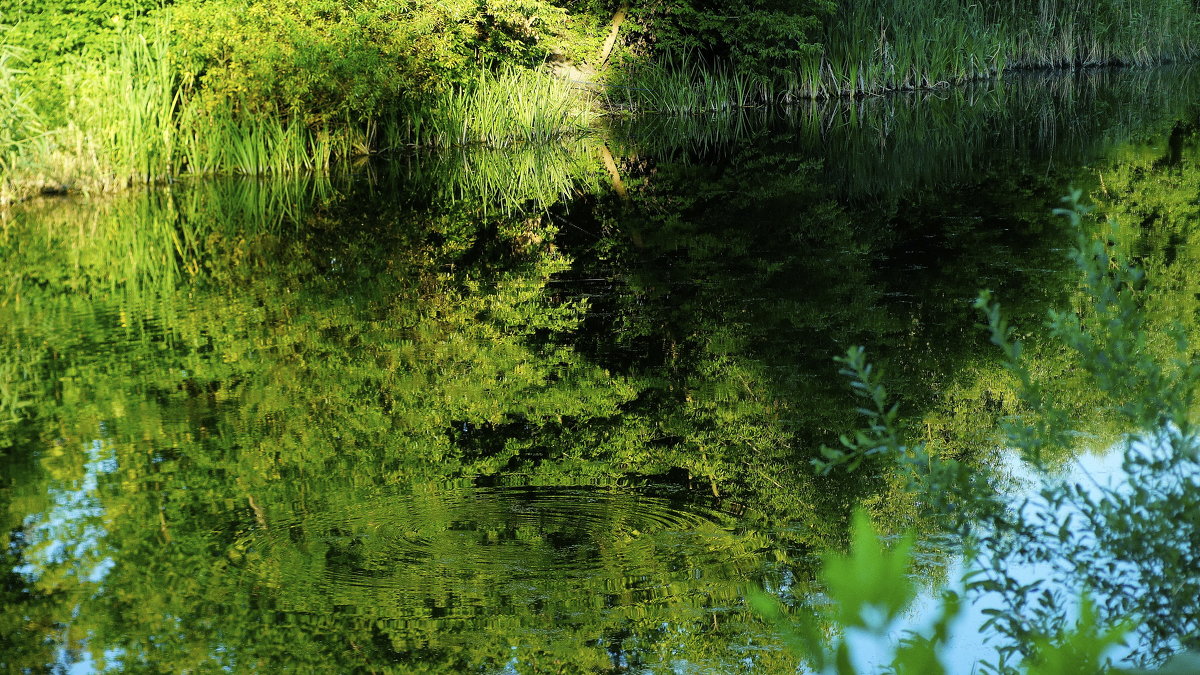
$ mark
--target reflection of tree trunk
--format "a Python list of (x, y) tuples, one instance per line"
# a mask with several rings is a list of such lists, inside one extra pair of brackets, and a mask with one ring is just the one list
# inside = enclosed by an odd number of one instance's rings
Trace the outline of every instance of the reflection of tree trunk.
[(610, 25), (609, 34), (603, 45), (598, 63), (598, 65), (603, 65), (609, 57), (617, 39), (619, 28), (625, 19), (628, 9), (628, 3), (624, 2), (616, 12)]
[(166, 544), (172, 542), (172, 540), (164, 512), (160, 495), (160, 501), (158, 513), (160, 521), (160, 531)]
[(252, 494), (250, 494), (240, 476), (237, 480), (238, 485), (246, 494), (248, 503), (255, 515), (256, 521), (261, 528), (268, 529), (268, 524), (264, 512), (257, 503)]
[(264, 512), (262, 510), (257, 504), (251, 494), (247, 493), (248, 502), (255, 514), (256, 520), (261, 528), (268, 529), (268, 527)]
[[(601, 158), (607, 172), (610, 176), (611, 183), (614, 191), (624, 203), (629, 203), (630, 198), (625, 187), (615, 160), (606, 144), (600, 143), (600, 150)], [(641, 234), (638, 230), (631, 228), (626, 228), (635, 246), (640, 249), (644, 248), (644, 242)]]
[(610, 151), (606, 144), (601, 144), (600, 149), (601, 157), (606, 170), (609, 173), (614, 190), (623, 201), (629, 201), (628, 194), (620, 175), (618, 168)]
[[(711, 473), (709, 473), (710, 485), (712, 493), (715, 498), (720, 498), (720, 494), (716, 483), (715, 478)], [(702, 459), (707, 466), (708, 461), (706, 453), (702, 453)]]

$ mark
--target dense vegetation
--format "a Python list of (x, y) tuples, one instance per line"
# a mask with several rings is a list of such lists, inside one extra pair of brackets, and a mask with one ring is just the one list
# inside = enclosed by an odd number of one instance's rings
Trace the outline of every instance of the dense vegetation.
[[(454, 0), (449, 2), (248, 0), (111, 0), (28, 2), (5, 0), (0, 6), (0, 199), (8, 202), (39, 190), (90, 190), (158, 180), (184, 173), (271, 173), (324, 170), (335, 160), (408, 146), (501, 145), (581, 133), (596, 112), (621, 110), (685, 112), (948, 85), (1022, 68), (1156, 63), (1193, 57), (1200, 33), (1197, 10), (1189, 0), (1107, 0), (1103, 3), (1039, 2), (970, 3), (957, 0), (802, 1), (741, 0), (735, 4), (690, 0), (621, 3), (596, 0)], [(615, 51), (604, 47), (610, 22), (618, 38)]]

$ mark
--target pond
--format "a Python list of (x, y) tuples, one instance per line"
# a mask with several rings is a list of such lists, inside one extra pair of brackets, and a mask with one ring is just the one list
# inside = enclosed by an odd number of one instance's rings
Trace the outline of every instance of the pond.
[[(991, 289), (1026, 339), (1029, 358), (1059, 383), (1088, 436), (1079, 453), (1110, 447), (1125, 430), (1099, 413), (1095, 395), (1038, 328), (1049, 310), (1078, 304), (1078, 273), (1064, 254), (1076, 235), (1051, 210), (1071, 185), (1126, 222), (1140, 260), (1164, 280), (1160, 309), (1195, 315), (1196, 180), (1200, 175), (1200, 72), (1164, 69), (1016, 77), (975, 87), (735, 114), (619, 120), (595, 136), (554, 146), (394, 157), (313, 179), (187, 181), (107, 199), (31, 202), (0, 225), (0, 512), (6, 534), (0, 660), (10, 670), (195, 672), (794, 673), (799, 660), (743, 601), (748, 588), (763, 588), (793, 605), (824, 602), (817, 574), (824, 552), (845, 548), (852, 509), (863, 505), (884, 533), (919, 532), (918, 576), (929, 590), (952, 581), (960, 562), (940, 523), (886, 466), (818, 478), (810, 460), (863, 423), (833, 357), (863, 344), (901, 407), (903, 429), (938, 455), (967, 463), (1000, 491), (1020, 491), (997, 424), (1016, 409), (1015, 384), (971, 305), (981, 288)], [(955, 672), (971, 672), (981, 646), (969, 643), (953, 655)]]

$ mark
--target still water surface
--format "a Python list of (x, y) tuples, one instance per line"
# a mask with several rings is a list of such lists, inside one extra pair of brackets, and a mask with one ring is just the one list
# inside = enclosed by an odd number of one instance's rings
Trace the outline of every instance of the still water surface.
[[(822, 602), (816, 575), (822, 553), (844, 548), (851, 509), (864, 504), (887, 534), (915, 527), (924, 539), (919, 574), (932, 589), (955, 575), (957, 552), (940, 537), (939, 521), (882, 466), (831, 478), (814, 478), (809, 461), (859, 422), (832, 358), (858, 343), (882, 366), (913, 438), (1013, 489), (996, 422), (1014, 411), (1014, 388), (970, 306), (980, 288), (992, 288), (1016, 324), (1036, 327), (1051, 307), (1071, 307), (1079, 284), (1063, 253), (1074, 237), (1050, 212), (1070, 184), (1084, 188), (1103, 209), (1141, 223), (1133, 232), (1147, 265), (1185, 280), (1195, 250), (1186, 220), (1194, 211), (1200, 79), (1186, 71), (1160, 70), (1011, 79), (1001, 85), (737, 116), (644, 119), (618, 124), (603, 137), (555, 147), (397, 159), (321, 180), (193, 182), (109, 200), (35, 203), (0, 225), (0, 513), (11, 543), (5, 550), (0, 662), (11, 669), (279, 672), (680, 673), (795, 672), (798, 662), (742, 600), (747, 589), (761, 586), (793, 606)], [(1038, 367), (1073, 385), (1064, 356), (1031, 330), (1026, 337)], [(1071, 399), (1101, 448), (1118, 435), (1082, 389)], [(970, 642), (952, 656), (956, 672), (970, 672), (981, 646)], [(617, 176), (605, 169), (604, 151), (616, 157)]]

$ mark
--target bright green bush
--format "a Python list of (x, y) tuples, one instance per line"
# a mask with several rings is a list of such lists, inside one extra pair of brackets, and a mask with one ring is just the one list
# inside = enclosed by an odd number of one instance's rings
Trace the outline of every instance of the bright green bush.
[(27, 102), (50, 128), (70, 122), (63, 115), (69, 103), (68, 81), (76, 74), (95, 69), (99, 61), (116, 50), (118, 35), (129, 26), (169, 3), (168, 0), (0, 0), (0, 43), (16, 49), (21, 55), (22, 68), (14, 80), (27, 96)]
[(348, 3), (335, 0), (195, 0), (172, 7), (169, 16), (185, 81), (193, 83), (210, 108), (232, 102), (240, 113), (297, 116), (312, 124), (373, 119), (400, 101), (440, 94), (474, 81), (480, 69), (509, 65), (534, 69), (553, 54), (567, 54), (587, 43), (578, 24), (593, 27), (589, 22), (573, 21), (566, 10), (544, 0), (450, 0), (443, 2), (388, 0), (363, 0)]
[(112, 34), (123, 25), (165, 4), (166, 0), (19, 0), (0, 0), (0, 25), (3, 29), (2, 39), (5, 43), (27, 50), (30, 62), (53, 61), (68, 55), (96, 51), (107, 51), (111, 45)]

